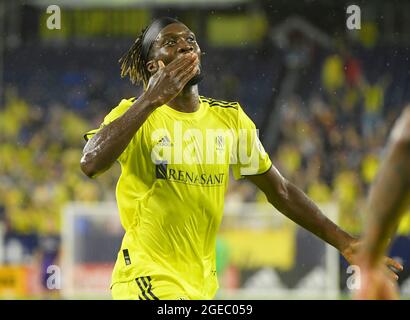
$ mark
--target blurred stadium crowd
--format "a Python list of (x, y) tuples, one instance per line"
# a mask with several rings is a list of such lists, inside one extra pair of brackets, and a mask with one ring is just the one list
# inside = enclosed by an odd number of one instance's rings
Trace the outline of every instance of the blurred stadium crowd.
[[(319, 203), (336, 202), (339, 209), (339, 225), (355, 234), (360, 234), (363, 221), (362, 207), (370, 184), (375, 177), (389, 129), (404, 105), (410, 101), (410, 48), (380, 45), (377, 41), (377, 25), (369, 23), (355, 42), (341, 40), (332, 48), (324, 48), (312, 43), (308, 45), (304, 64), (298, 70), (298, 80), (292, 93), (282, 101), (277, 101), (277, 93), (284, 78), (287, 60), (292, 58), (288, 50), (276, 47), (267, 36), (259, 45), (249, 47), (223, 48), (202, 46), (206, 54), (203, 59), (205, 77), (200, 86), (200, 94), (226, 100), (239, 101), (260, 129), (264, 141), (270, 138), (266, 122), (267, 115), (273, 112), (280, 117), (275, 146), (269, 151), (274, 163), (287, 178), (307, 192), (312, 199)], [(50, 236), (59, 238), (61, 230), (61, 210), (70, 201), (90, 201), (115, 200), (115, 186), (120, 168), (116, 166), (94, 181), (84, 176), (79, 169), (79, 161), (84, 143), (82, 136), (87, 130), (98, 127), (104, 116), (124, 97), (139, 96), (142, 88), (134, 88), (119, 76), (119, 67), (116, 62), (128, 45), (120, 40), (111, 47), (88, 46), (44, 47), (38, 44), (22, 46), (5, 53), (5, 102), (0, 108), (0, 219), (6, 227), (6, 236), (26, 239), (26, 251), (21, 257), (5, 256), (9, 261), (22, 262), (32, 259), (33, 253), (40, 248), (38, 238)], [(264, 201), (263, 196), (248, 183), (238, 183), (232, 179), (227, 199), (238, 201)], [(400, 224), (399, 233), (406, 236), (410, 233), (410, 214)]]

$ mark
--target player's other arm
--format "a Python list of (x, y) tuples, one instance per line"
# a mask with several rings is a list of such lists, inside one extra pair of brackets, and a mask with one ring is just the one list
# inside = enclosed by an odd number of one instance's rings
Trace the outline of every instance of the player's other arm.
[(355, 299), (399, 299), (399, 291), (397, 286), (386, 274), (383, 269), (382, 257), (387, 248), (389, 240), (392, 236), (400, 218), (409, 200), (410, 174), (410, 107), (407, 107), (397, 122), (393, 129), (389, 142), (386, 156), (383, 161), (379, 172), (377, 178), (373, 184), (369, 194), (367, 209), (368, 221), (365, 233), (362, 249), (357, 259), (357, 263), (360, 267), (361, 281), (361, 287), (354, 295)]
[(152, 112), (157, 108), (177, 96), (189, 80), (195, 75), (198, 70), (198, 58), (194, 55), (190, 54), (186, 54), (174, 60), (166, 66), (162, 61), (158, 61), (157, 68), (154, 75), (150, 79), (147, 89), (135, 103), (120, 117), (104, 127), (93, 136), (87, 143), (84, 148), (82, 157), (80, 162), (82, 171), (90, 178), (94, 177), (110, 168), (111, 166), (126, 148), (135, 134)]
[(336, 248), (351, 262), (351, 255), (352, 247), (357, 240), (353, 237), (341, 229), (323, 214), (319, 208), (298, 188), (281, 175), (273, 165), (265, 174), (246, 177), (264, 192), (269, 202), (282, 213), (301, 226)]
[(381, 259), (388, 246), (388, 243), (393, 234), (401, 216), (405, 211), (406, 206), (409, 204), (410, 178), (410, 106), (408, 106), (394, 126), (390, 139), (386, 156), (381, 166), (378, 176), (371, 189), (369, 195), (367, 210), (368, 218), (368, 223), (365, 233), (363, 249), (363, 259), (371, 266), (375, 266)]

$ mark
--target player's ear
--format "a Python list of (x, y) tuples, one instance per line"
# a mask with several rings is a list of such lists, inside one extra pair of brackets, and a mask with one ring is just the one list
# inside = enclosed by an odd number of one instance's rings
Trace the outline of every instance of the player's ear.
[(158, 70), (158, 64), (155, 60), (151, 60), (146, 63), (147, 70), (151, 73), (151, 75), (155, 74)]

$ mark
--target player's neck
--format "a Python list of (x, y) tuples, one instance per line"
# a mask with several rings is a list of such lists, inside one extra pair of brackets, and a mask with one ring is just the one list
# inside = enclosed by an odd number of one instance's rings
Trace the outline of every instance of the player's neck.
[(198, 88), (197, 84), (192, 86), (186, 86), (180, 93), (180, 94), (166, 104), (168, 105), (174, 109), (181, 112), (188, 112), (186, 113), (198, 111), (199, 105), (199, 99)]

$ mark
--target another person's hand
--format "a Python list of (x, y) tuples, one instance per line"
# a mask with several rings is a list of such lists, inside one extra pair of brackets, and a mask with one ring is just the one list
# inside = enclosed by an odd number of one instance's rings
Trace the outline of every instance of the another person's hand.
[[(361, 261), (357, 257), (361, 250), (364, 243), (360, 240), (356, 239), (350, 243), (341, 253), (348, 262), (349, 264), (354, 265)], [(400, 263), (393, 259), (385, 256), (383, 260), (382, 268), (384, 268), (384, 273), (388, 275), (392, 279), (397, 281), (399, 277), (396, 273), (402, 271), (403, 267)]]
[(385, 267), (381, 264), (377, 266), (371, 267), (367, 264), (363, 264), (358, 261), (358, 264), (360, 268), (360, 286), (358, 290), (353, 293), (353, 299), (358, 300), (394, 300), (399, 299), (399, 292), (398, 287), (396, 281), (391, 279), (391, 276), (386, 273)]

